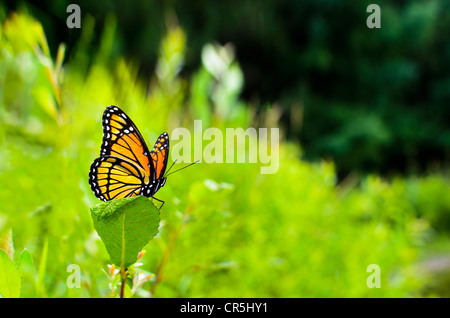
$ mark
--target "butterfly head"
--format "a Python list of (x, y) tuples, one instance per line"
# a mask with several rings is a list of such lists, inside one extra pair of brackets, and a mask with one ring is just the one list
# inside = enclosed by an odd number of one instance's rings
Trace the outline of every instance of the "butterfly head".
[(155, 192), (156, 192), (165, 185), (167, 179), (166, 177), (162, 177), (156, 181), (156, 185)]
[(165, 185), (167, 179), (166, 177), (162, 177), (158, 179), (149, 184), (146, 185), (143, 189), (143, 195), (147, 196), (148, 197), (153, 197), (156, 192)]

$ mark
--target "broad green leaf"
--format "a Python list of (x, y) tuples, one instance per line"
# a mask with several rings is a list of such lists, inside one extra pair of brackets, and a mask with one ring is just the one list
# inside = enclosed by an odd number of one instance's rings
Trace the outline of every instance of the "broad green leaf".
[(91, 214), (95, 228), (105, 245), (110, 257), (112, 263), (122, 268), (126, 268), (135, 263), (137, 259), (138, 254), (147, 243), (158, 233), (159, 221), (159, 211), (153, 203), (147, 198), (143, 196), (136, 196), (131, 198), (126, 198), (108, 201), (91, 208)]
[(19, 271), (14, 262), (10, 259), (8, 255), (4, 250), (0, 249), (0, 296), (7, 298), (16, 298), (20, 297), (21, 281), (21, 276)]

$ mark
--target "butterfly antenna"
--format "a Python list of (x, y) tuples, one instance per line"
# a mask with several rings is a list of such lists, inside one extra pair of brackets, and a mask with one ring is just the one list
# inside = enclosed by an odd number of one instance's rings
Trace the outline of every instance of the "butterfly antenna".
[[(172, 174), (179, 171), (184, 169), (199, 162), (199, 160), (198, 160), (194, 162), (189, 164), (186, 166), (172, 172), (165, 175), (165, 177), (167, 177)], [(173, 165), (172, 163), (172, 165), (167, 172), (168, 172)]]
[(176, 163), (177, 159), (174, 161), (173, 162), (169, 168), (166, 172), (165, 174), (167, 174), (171, 169), (174, 165)]

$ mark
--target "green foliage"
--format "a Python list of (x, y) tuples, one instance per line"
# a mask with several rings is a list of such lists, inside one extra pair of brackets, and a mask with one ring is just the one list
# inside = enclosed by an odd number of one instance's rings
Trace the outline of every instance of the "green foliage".
[(111, 258), (111, 262), (123, 269), (127, 268), (136, 262), (139, 253), (158, 232), (159, 220), (159, 210), (153, 205), (149, 199), (143, 196), (108, 201), (92, 208), (91, 212), (95, 228), (105, 245)]
[(19, 271), (14, 262), (10, 259), (8, 255), (5, 251), (0, 249), (0, 296), (7, 298), (16, 298), (20, 296), (21, 280), (21, 276)]
[[(91, 53), (90, 46), (96, 29), (93, 17), (84, 19), (81, 38), (68, 57), (62, 45), (55, 63), (39, 23), (25, 13), (9, 15), (2, 25), (0, 44), (0, 180), (4, 186), (0, 194), (0, 234), (9, 233), (2, 248), (12, 253), (1, 269), (22, 274), (22, 297), (117, 297), (116, 286), (120, 277), (113, 263), (126, 266), (136, 261), (137, 254), (143, 247), (146, 251), (132, 267), (125, 294), (134, 297), (383, 297), (442, 296), (445, 292), (426, 289), (428, 279), (416, 262), (431, 256), (448, 253), (450, 209), (448, 176), (436, 173), (420, 177), (398, 177), (388, 181), (376, 175), (361, 178), (354, 174), (338, 184), (334, 162), (307, 163), (299, 159), (302, 153), (300, 145), (281, 139), (279, 146), (280, 167), (275, 175), (260, 174), (261, 164), (197, 164), (169, 177), (157, 196), (166, 202), (159, 216), (149, 200), (143, 197), (103, 204), (92, 210), (94, 225), (89, 210), (98, 203), (88, 184), (89, 165), (98, 155), (101, 139), (101, 114), (108, 104), (120, 105), (135, 122), (149, 144), (162, 132), (179, 127), (192, 128), (193, 119), (204, 119), (204, 129), (212, 125), (224, 132), (227, 127), (248, 127), (256, 122), (263, 127), (279, 127), (277, 107), (269, 108), (255, 116), (255, 110), (238, 97), (243, 84), (239, 63), (228, 46), (206, 45), (202, 64), (187, 81), (180, 76), (187, 52), (188, 38), (183, 29), (174, 22), (168, 23), (159, 53), (157, 70), (152, 78), (139, 78), (137, 65), (124, 58), (112, 58), (115, 21), (111, 17), (102, 36), (102, 46), (98, 53)], [(148, 209), (150, 215), (135, 230), (149, 228), (136, 239), (126, 236), (134, 250), (121, 259), (121, 244), (111, 244), (117, 233), (126, 233), (133, 229), (121, 226), (120, 220), (131, 221)], [(372, 263), (381, 267), (381, 289), (371, 289), (366, 286), (367, 268)], [(377, 134), (386, 127), (375, 117), (353, 125), (364, 134)], [(81, 288), (69, 288), (66, 282), (70, 263), (80, 266)], [(383, 145), (390, 133), (383, 132), (375, 142)], [(220, 77), (211, 64), (215, 59), (220, 66)], [(347, 137), (358, 138), (351, 130), (344, 130)], [(111, 205), (123, 204), (112, 213)], [(13, 250), (24, 251), (17, 256)], [(159, 233), (156, 225), (160, 216)]]

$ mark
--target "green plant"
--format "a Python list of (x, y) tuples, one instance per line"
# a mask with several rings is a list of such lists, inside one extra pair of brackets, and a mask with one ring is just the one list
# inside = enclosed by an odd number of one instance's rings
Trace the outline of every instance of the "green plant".
[[(143, 196), (137, 196), (130, 198), (124, 198), (110, 201), (97, 205), (91, 209), (91, 213), (95, 228), (105, 245), (111, 259), (112, 264), (118, 266), (120, 274), (121, 284), (120, 298), (124, 298), (125, 285), (126, 281), (132, 276), (133, 271), (130, 271), (130, 267), (137, 261), (139, 253), (143, 248), (157, 234), (159, 225), (159, 211), (153, 203), (147, 198)], [(112, 280), (114, 281), (114, 270), (110, 271)]]
[[(14, 246), (12, 230), (11, 229), (0, 235), (0, 297), (7, 298), (28, 297), (40, 294), (41, 277), (36, 269), (30, 252), (25, 248), (17, 257)], [(45, 267), (45, 264), (41, 263), (39, 267), (39, 272), (42, 272), (41, 268)], [(25, 285), (23, 284), (28, 283), (32, 286)]]

